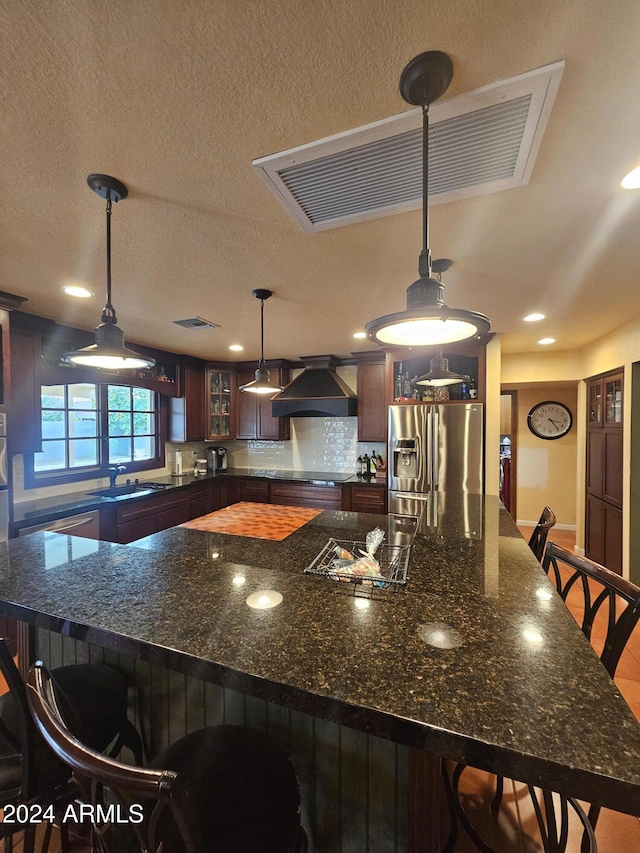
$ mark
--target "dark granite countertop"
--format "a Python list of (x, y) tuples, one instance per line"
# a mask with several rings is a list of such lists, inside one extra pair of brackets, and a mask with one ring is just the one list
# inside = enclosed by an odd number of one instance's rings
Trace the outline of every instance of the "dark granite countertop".
[[(0, 611), (49, 629), (98, 644), (409, 745), (640, 816), (640, 727), (497, 498), (439, 494), (427, 508), (413, 542), (407, 588), (401, 592), (378, 590), (372, 599), (355, 596), (353, 586), (302, 572), (330, 538), (362, 541), (368, 529), (382, 525), (390, 542), (404, 536), (395, 518), (327, 510), (281, 542), (174, 528), (125, 546), (41, 532), (9, 543), (9, 556), (0, 560)], [(245, 604), (248, 594), (271, 589), (283, 594), (283, 603), (270, 610), (253, 610)], [(460, 644), (450, 649), (437, 646), (451, 637)]]
[[(172, 476), (156, 477), (149, 483), (165, 487), (157, 490), (141, 491), (115, 497), (103, 497), (87, 492), (65, 492), (61, 495), (14, 503), (14, 525), (18, 530), (24, 527), (43, 524), (79, 513), (86, 512), (114, 502), (119, 502), (137, 500), (172, 489), (185, 488), (203, 480), (240, 477), (288, 481), (320, 485), (340, 485), (352, 483), (369, 486), (386, 488), (386, 476), (379, 477), (368, 480), (347, 473), (260, 469), (254, 468), (235, 468), (216, 475), (211, 473), (197, 476), (186, 474), (179, 477)], [(117, 485), (124, 485), (127, 481), (126, 476), (121, 476)], [(139, 478), (139, 485), (144, 486), (146, 482), (144, 478)]]

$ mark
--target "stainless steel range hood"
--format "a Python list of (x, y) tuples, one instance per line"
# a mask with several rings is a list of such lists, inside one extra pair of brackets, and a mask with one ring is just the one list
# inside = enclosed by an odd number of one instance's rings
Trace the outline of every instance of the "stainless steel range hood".
[(305, 366), (303, 372), (288, 384), (283, 391), (272, 399), (272, 416), (277, 417), (338, 417), (355, 416), (357, 412), (357, 396), (336, 373), (337, 359), (332, 355), (300, 357)]

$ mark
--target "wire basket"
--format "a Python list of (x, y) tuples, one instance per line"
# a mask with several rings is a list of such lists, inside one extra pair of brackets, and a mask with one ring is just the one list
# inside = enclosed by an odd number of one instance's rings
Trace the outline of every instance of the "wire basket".
[(337, 581), (341, 581), (372, 589), (377, 589), (393, 587), (401, 587), (407, 584), (407, 569), (410, 552), (410, 546), (403, 546), (383, 544), (378, 547), (374, 556), (380, 567), (380, 576), (359, 576), (341, 573), (334, 563), (336, 556), (336, 548), (346, 550), (357, 558), (367, 553), (365, 542), (338, 540), (331, 538), (309, 566), (304, 569), (304, 573), (323, 575)]

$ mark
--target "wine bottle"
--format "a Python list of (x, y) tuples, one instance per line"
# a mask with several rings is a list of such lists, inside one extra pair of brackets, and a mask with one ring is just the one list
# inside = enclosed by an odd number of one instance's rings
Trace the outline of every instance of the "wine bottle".
[(475, 377), (471, 377), (469, 384), (469, 399), (477, 399), (478, 395), (477, 385)]
[(403, 365), (401, 361), (398, 367), (398, 371), (395, 384), (395, 395), (394, 393), (395, 400), (399, 400), (403, 395), (403, 376), (402, 371)]

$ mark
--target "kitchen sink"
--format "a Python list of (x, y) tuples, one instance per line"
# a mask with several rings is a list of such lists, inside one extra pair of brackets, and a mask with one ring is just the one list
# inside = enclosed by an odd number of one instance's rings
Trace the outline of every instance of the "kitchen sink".
[(139, 483), (120, 486), (89, 492), (88, 494), (103, 497), (114, 497), (125, 496), (136, 492), (145, 491), (149, 491), (151, 490), (150, 486)]

